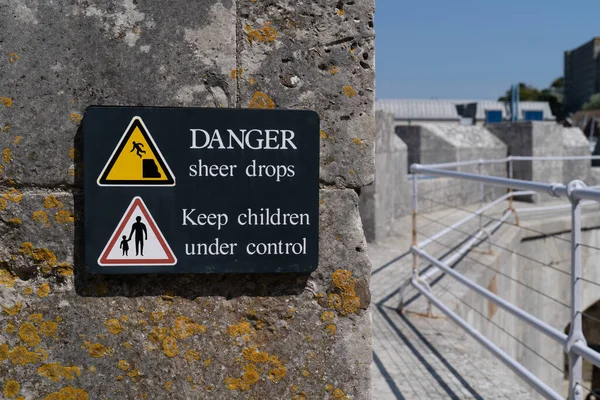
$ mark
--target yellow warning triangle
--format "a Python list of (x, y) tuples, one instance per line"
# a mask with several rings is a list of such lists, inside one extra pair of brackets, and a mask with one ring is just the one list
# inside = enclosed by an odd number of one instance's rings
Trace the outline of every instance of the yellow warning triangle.
[(97, 182), (101, 186), (175, 186), (175, 178), (169, 167), (141, 118), (136, 116), (131, 121), (100, 175)]

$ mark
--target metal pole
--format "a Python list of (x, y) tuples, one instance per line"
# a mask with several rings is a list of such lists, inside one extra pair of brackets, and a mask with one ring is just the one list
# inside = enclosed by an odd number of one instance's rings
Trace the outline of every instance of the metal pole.
[[(483, 182), (479, 182), (480, 200), (480, 208), (484, 207), (483, 206), (484, 198), (484, 186)], [(483, 160), (479, 158), (478, 167), (478, 174), (482, 176), (482, 170)], [(479, 219), (479, 230), (482, 230), (483, 224), (483, 219), (482, 214), (480, 214)]]
[(571, 259), (571, 320), (570, 331), (565, 345), (565, 349), (568, 355), (569, 361), (569, 400), (583, 400), (583, 393), (581, 385), (582, 377), (583, 357), (572, 349), (573, 343), (578, 343), (585, 344), (585, 338), (583, 334), (582, 321), (582, 282), (580, 278), (582, 273), (581, 260), (581, 204), (580, 199), (573, 195), (573, 189), (586, 187), (584, 183), (580, 181), (573, 181), (568, 184), (567, 189), (568, 195), (572, 205)]
[[(417, 189), (418, 191), (416, 176), (414, 173), (412, 177), (413, 185), (412, 212), (412, 246), (417, 246)], [(417, 270), (418, 256), (413, 253), (412, 272), (413, 277), (416, 277), (418, 274)]]
[[(513, 160), (512, 156), (509, 156), (508, 163), (508, 169), (509, 179), (513, 179), (514, 172), (513, 165)], [(513, 189), (511, 188), (510, 187), (509, 191), (511, 194), (510, 198), (509, 199), (509, 209), (513, 210), (513, 194), (512, 196)]]

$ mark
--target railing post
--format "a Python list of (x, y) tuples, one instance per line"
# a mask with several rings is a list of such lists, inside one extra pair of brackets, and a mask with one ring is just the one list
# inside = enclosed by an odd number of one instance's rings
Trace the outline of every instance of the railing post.
[[(483, 182), (480, 182), (479, 186), (480, 196), (480, 205), (479, 209), (483, 207), (484, 197), (484, 186)], [(482, 170), (483, 160), (479, 158), (478, 163), (478, 174), (482, 176)], [(480, 214), (479, 219), (479, 230), (481, 230), (483, 226), (483, 218), (482, 214)]]
[[(412, 176), (413, 189), (412, 200), (412, 246), (417, 246), (417, 189), (418, 191), (416, 176), (414, 173)], [(418, 259), (416, 254), (412, 252), (412, 275), (414, 279), (418, 275), (417, 271), (417, 267)]]
[(586, 187), (584, 183), (576, 180), (569, 183), (567, 187), (567, 193), (572, 206), (571, 259), (571, 318), (570, 331), (565, 346), (565, 351), (567, 352), (569, 360), (569, 400), (583, 400), (583, 391), (581, 386), (582, 376), (583, 358), (574, 352), (572, 348), (573, 344), (578, 342), (584, 344), (586, 343), (583, 333), (582, 320), (582, 284), (581, 277), (582, 273), (581, 258), (581, 203), (579, 199), (572, 195), (572, 189)]
[[(514, 170), (513, 169), (513, 160), (512, 156), (508, 156), (508, 174), (509, 179), (513, 179)], [(513, 198), (512, 194), (513, 190), (514, 189), (510, 188), (509, 191), (511, 194), (511, 195), (509, 199), (509, 209), (513, 210)]]

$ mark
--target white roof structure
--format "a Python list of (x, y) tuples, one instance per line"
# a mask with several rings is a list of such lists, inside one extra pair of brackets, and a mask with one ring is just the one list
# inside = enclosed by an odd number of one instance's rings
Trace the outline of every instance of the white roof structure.
[[(396, 120), (410, 120), (459, 121), (461, 117), (457, 110), (456, 106), (477, 103), (476, 120), (485, 120), (486, 116), (485, 114), (486, 110), (498, 110), (502, 111), (503, 119), (509, 119), (509, 104), (503, 102), (487, 100), (422, 99), (382, 99), (376, 101), (375, 109), (382, 110), (393, 114)], [(518, 103), (519, 113), (519, 118), (523, 119), (524, 115), (524, 111), (542, 111), (544, 116), (544, 120), (555, 120), (556, 118), (552, 113), (550, 106), (548, 102), (524, 101)]]

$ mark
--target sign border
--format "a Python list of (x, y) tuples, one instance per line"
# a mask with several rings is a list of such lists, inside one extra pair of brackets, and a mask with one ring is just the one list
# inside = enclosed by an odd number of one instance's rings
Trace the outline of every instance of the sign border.
[[(140, 196), (135, 196), (131, 202), (103, 250), (100, 255), (97, 261), (100, 266), (173, 266), (177, 264), (177, 258), (172, 250), (143, 200)], [(132, 260), (117, 260), (111, 261), (106, 259), (115, 245), (125, 225), (133, 213), (137, 205), (139, 207), (149, 224), (157, 239), (165, 251), (170, 256), (168, 260), (161, 260), (157, 259), (143, 260), (136, 259)]]
[[(98, 186), (105, 187), (157, 187), (157, 186), (172, 187), (177, 183), (175, 177), (149, 131), (140, 116), (134, 116), (125, 131), (106, 164), (102, 170), (97, 180)], [(167, 181), (136, 180), (138, 181), (121, 180), (109, 181), (115, 183), (108, 183), (106, 179), (116, 161), (115, 156), (121, 152), (127, 143), (126, 139), (130, 137), (136, 127), (140, 128), (142, 134), (147, 141), (153, 153), (158, 156), (157, 159), (164, 172), (169, 176)]]

